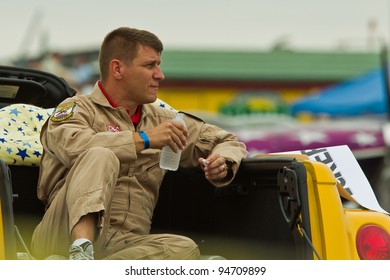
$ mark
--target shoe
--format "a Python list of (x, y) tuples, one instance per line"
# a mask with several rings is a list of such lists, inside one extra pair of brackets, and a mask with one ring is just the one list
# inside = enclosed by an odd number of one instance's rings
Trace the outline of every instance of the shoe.
[(94, 256), (93, 247), (92, 243), (90, 241), (86, 241), (79, 245), (76, 245), (72, 244), (69, 249), (69, 260), (94, 260)]

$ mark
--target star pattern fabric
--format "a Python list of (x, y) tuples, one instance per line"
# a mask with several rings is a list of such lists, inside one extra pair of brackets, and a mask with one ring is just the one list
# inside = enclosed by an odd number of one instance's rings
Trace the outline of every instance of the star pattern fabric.
[(13, 104), (0, 109), (0, 158), (10, 165), (15, 165), (38, 166), (40, 162), (42, 154), (42, 146), (39, 137), (42, 126), (50, 115), (51, 111), (33, 105), (23, 104)]

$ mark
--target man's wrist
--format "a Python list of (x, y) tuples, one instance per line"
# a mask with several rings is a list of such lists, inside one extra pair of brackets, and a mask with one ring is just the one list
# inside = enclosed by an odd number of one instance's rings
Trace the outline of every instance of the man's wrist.
[(139, 135), (140, 135), (144, 143), (144, 149), (146, 149), (150, 148), (150, 141), (148, 135), (144, 132), (146, 131), (139, 131)]

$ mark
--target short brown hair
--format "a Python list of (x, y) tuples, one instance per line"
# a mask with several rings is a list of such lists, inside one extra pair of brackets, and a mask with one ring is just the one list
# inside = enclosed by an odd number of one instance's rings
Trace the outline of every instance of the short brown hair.
[(144, 45), (148, 46), (152, 48), (161, 54), (163, 50), (163, 45), (159, 38), (154, 34), (149, 31), (126, 27), (121, 27), (114, 30), (107, 34), (103, 41), (100, 49), (99, 60), (99, 64), (101, 75), (101, 79), (105, 79), (108, 75), (109, 64), (112, 59), (118, 59), (127, 62), (131, 62), (136, 57), (139, 45)]

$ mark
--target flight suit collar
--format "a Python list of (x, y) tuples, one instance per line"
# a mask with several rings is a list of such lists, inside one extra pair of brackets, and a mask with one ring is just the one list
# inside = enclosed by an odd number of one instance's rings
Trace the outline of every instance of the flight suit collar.
[(95, 103), (102, 106), (107, 107), (115, 108), (110, 105), (110, 103), (105, 96), (101, 90), (98, 85), (98, 83), (96, 83), (93, 88), (93, 89), (91, 93), (91, 100)]

